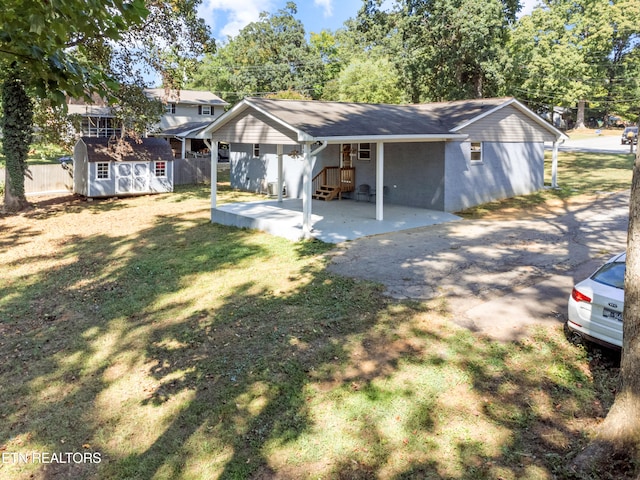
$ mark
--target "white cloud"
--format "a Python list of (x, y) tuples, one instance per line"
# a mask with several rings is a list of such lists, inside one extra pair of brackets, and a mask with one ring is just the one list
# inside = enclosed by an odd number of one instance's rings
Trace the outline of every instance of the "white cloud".
[(333, 14), (333, 4), (332, 6), (333, 1), (331, 0), (314, 0), (315, 5), (324, 9), (324, 16), (327, 17), (331, 17)]
[(538, 0), (524, 0), (522, 3), (522, 8), (518, 14), (519, 17), (530, 14), (534, 8), (536, 6), (541, 2)]
[(216, 40), (224, 40), (229, 36), (235, 36), (246, 25), (259, 19), (259, 14), (264, 11), (270, 11), (272, 4), (270, 1), (260, 0), (204, 0), (199, 9), (200, 16), (213, 28), (215, 35), (221, 37)]

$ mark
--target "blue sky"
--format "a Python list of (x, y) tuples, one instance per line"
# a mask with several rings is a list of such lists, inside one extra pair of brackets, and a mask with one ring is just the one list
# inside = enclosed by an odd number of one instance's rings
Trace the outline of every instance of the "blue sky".
[[(259, 14), (264, 11), (273, 13), (286, 6), (287, 0), (203, 0), (200, 10), (201, 17), (212, 27), (215, 40), (219, 42), (224, 42), (228, 36), (235, 36), (245, 26), (249, 23), (258, 20)], [(318, 32), (324, 29), (336, 30), (341, 27), (347, 19), (355, 17), (362, 4), (362, 0), (297, 0), (296, 3), (298, 10), (296, 17), (303, 21), (306, 33)], [(538, 0), (523, 0), (525, 6), (521, 14), (530, 12)]]
[[(224, 42), (228, 36), (235, 36), (245, 26), (249, 23), (258, 20), (260, 13), (265, 11), (273, 13), (286, 6), (287, 0), (204, 0), (200, 9), (201, 17), (212, 27), (214, 36), (217, 41)], [(306, 33), (317, 32), (323, 29), (337, 30), (349, 17), (355, 17), (362, 4), (362, 0), (302, 0), (295, 2), (298, 10), (296, 16), (304, 23)]]

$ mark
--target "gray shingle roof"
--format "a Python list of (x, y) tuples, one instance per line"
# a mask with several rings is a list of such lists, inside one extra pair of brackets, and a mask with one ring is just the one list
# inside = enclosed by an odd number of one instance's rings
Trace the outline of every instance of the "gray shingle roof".
[(507, 98), (497, 98), (410, 105), (369, 104), (330, 102), (279, 100), (260, 98), (246, 98), (249, 103), (281, 120), (285, 123), (314, 137), (366, 136), (375, 135), (387, 136), (391, 135), (450, 134), (453, 129), (462, 124), (513, 99)]
[(157, 88), (155, 89), (145, 89), (145, 93), (151, 97), (166, 102), (182, 104), (204, 105), (225, 106), (229, 104), (213, 93), (206, 91), (184, 90), (177, 91), (173, 90), (168, 91), (163, 88)]
[(114, 147), (114, 141), (110, 142), (108, 138), (96, 138), (82, 137), (81, 139), (87, 146), (88, 162), (95, 162), (126, 161), (140, 161), (144, 162), (155, 161), (173, 161), (173, 155), (169, 144), (165, 139), (159, 138), (125, 139), (123, 147)]
[(181, 124), (176, 126), (170, 127), (164, 129), (160, 132), (153, 135), (157, 136), (185, 136), (190, 133), (195, 131), (200, 130), (206, 127), (212, 123), (211, 121), (207, 121), (203, 122), (189, 122)]

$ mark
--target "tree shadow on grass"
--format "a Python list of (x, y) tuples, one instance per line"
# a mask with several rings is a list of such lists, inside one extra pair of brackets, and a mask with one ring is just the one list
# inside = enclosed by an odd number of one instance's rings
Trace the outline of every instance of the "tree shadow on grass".
[[(260, 234), (178, 218), (168, 218), (132, 237), (115, 238), (106, 234), (88, 239), (77, 239), (64, 246), (66, 262), (25, 287), (0, 286), (2, 318), (11, 317), (0, 343), (0, 400), (0, 445), (13, 452), (25, 445), (45, 451), (94, 451), (103, 455), (101, 464), (44, 464), (16, 471), (4, 466), (10, 477), (36, 472), (42, 478), (299, 478), (313, 472), (329, 478), (523, 478), (531, 472), (552, 475), (567, 454), (570, 443), (581, 438), (581, 431), (566, 426), (569, 415), (584, 419), (601, 410), (588, 395), (564, 406), (574, 384), (591, 381), (570, 356), (543, 375), (547, 360), (560, 358), (549, 352), (566, 350), (552, 337), (506, 346), (482, 339), (437, 321), (429, 315), (447, 315), (441, 306), (437, 311), (420, 303), (395, 303), (383, 298), (379, 286), (328, 274), (321, 263), (304, 261), (328, 248), (319, 242), (291, 243)], [(481, 442), (484, 427), (506, 434), (497, 451)], [(329, 465), (314, 459), (314, 449), (331, 454)], [(305, 447), (305, 460), (296, 465), (294, 452)], [(443, 445), (441, 436), (453, 436), (453, 440)], [(304, 443), (323, 440), (316, 448)], [(338, 426), (323, 423), (323, 418), (337, 422)], [(43, 316), (47, 311), (57, 312), (54, 318)]]

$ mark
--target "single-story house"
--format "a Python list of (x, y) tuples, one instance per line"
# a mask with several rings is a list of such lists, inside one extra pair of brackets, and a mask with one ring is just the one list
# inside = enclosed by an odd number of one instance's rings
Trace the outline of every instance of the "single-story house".
[(79, 139), (74, 148), (73, 161), (73, 171), (74, 193), (89, 197), (101, 197), (173, 192), (173, 155), (169, 144), (166, 140), (159, 138), (126, 139), (120, 142), (116, 139), (83, 137)]
[[(198, 134), (216, 150), (218, 142), (229, 142), (231, 182), (233, 187), (254, 191), (265, 191), (272, 185), (280, 200), (285, 186), (288, 197), (303, 198), (303, 230), (308, 233), (311, 229), (312, 198), (339, 198), (348, 194), (357, 199), (361, 191), (376, 202), (376, 219), (382, 220), (385, 203), (449, 212), (453, 212), (494, 200), (535, 192), (544, 187), (544, 143), (553, 143), (553, 167), (552, 186), (556, 184), (558, 143), (567, 139), (565, 135), (514, 98), (494, 98), (410, 105), (387, 105), (246, 98)], [(212, 181), (212, 221), (216, 221), (216, 187)]]

